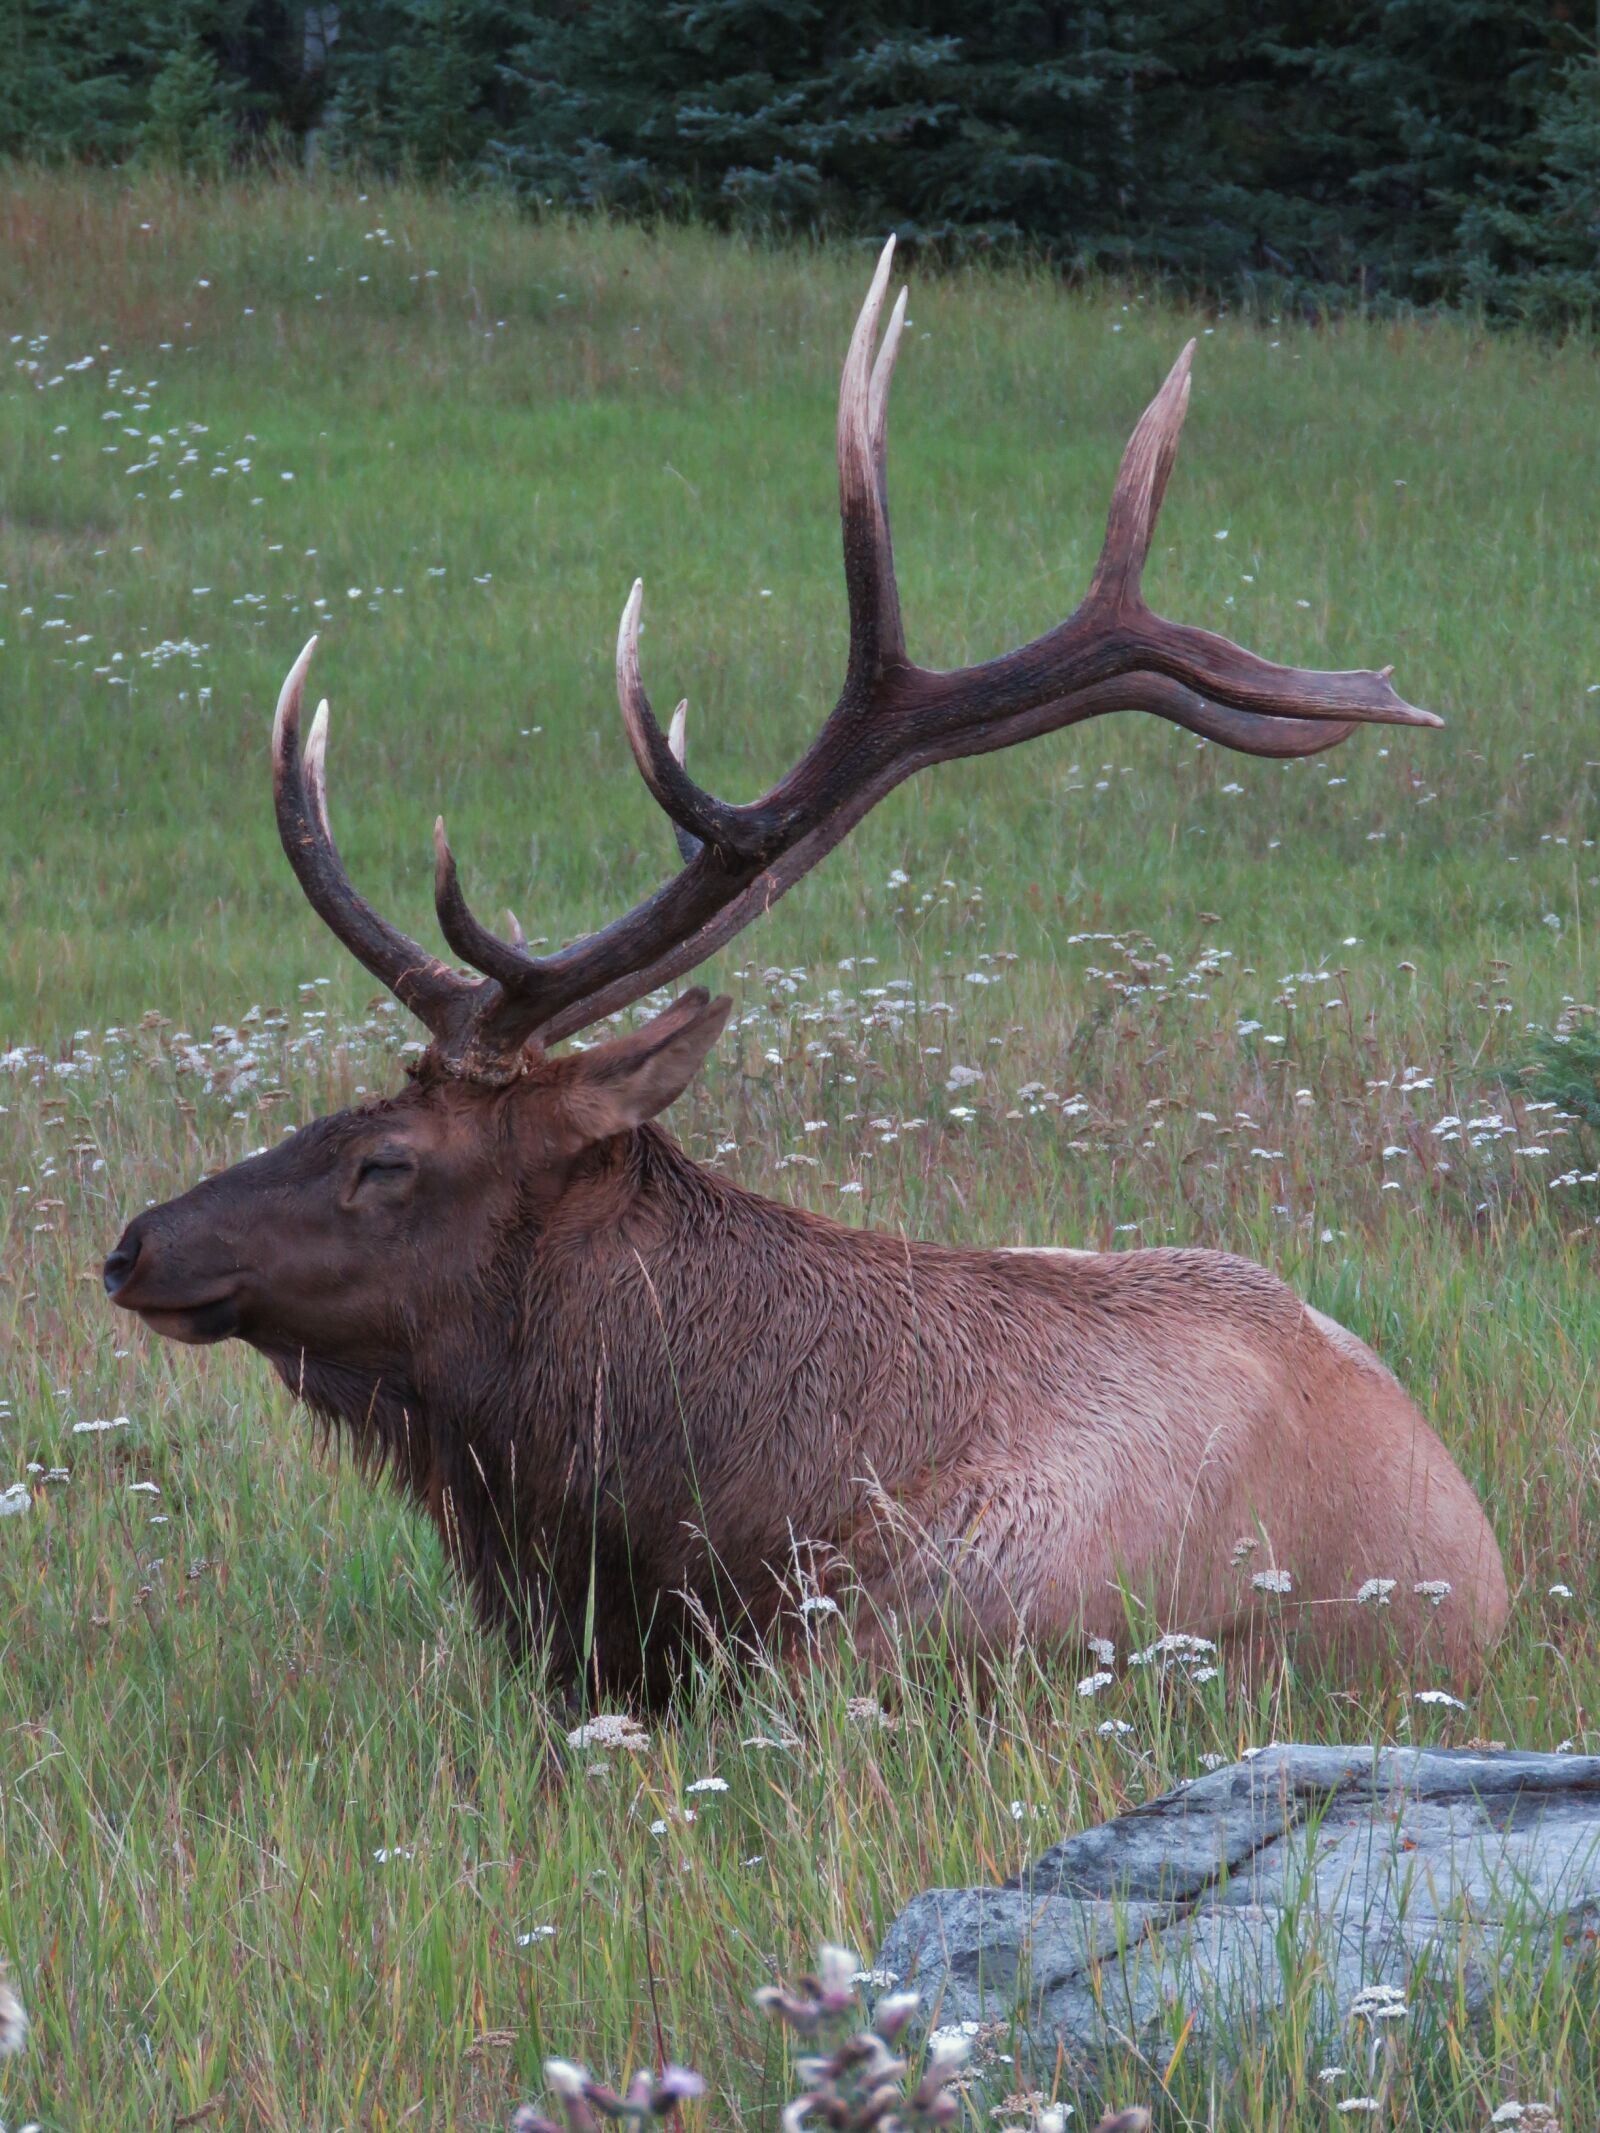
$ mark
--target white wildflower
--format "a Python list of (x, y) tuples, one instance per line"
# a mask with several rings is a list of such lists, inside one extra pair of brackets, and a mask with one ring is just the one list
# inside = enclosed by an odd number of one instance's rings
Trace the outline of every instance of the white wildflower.
[(21, 1481), (8, 1486), (0, 1495), (0, 1519), (27, 1513), (32, 1507), (32, 1495), (27, 1485)]
[(1176, 1632), (1165, 1634), (1147, 1647), (1130, 1655), (1129, 1664), (1135, 1666), (1147, 1665), (1158, 1659), (1169, 1659), (1179, 1664), (1190, 1665), (1215, 1656), (1218, 1647), (1212, 1640), (1187, 1633)]
[(0, 1977), (0, 2058), (12, 2056), (20, 2052), (25, 2046), (29, 2025), (28, 2018), (20, 2001), (4, 1979)]
[(1428, 1689), (1414, 1692), (1414, 1700), (1426, 1705), (1447, 1707), (1459, 1711), (1465, 1711), (1468, 1705), (1448, 1692), (1438, 1689)]
[(1254, 1573), (1251, 1580), (1253, 1588), (1269, 1594), (1286, 1595), (1292, 1591), (1292, 1576), (1288, 1571), (1280, 1569), (1268, 1569)]
[(895, 1722), (876, 1698), (861, 1696), (847, 1698), (845, 1715), (858, 1725), (885, 1730), (893, 1730)]
[(1391, 1596), (1397, 1585), (1397, 1580), (1393, 1578), (1373, 1577), (1364, 1581), (1355, 1594), (1357, 1604), (1381, 1606), (1389, 1606)]
[(729, 1781), (715, 1775), (703, 1777), (690, 1783), (685, 1789), (688, 1795), (722, 1793), (729, 1791)]
[(965, 2063), (981, 2030), (980, 2023), (970, 2018), (959, 2022), (941, 2026), (930, 2032), (928, 2040), (929, 2069), (942, 2072), (956, 2069)]
[(1437, 1608), (1453, 1589), (1448, 1580), (1431, 1579), (1413, 1583), (1412, 1590), (1414, 1595), (1428, 1600)]
[(1081, 1699), (1095, 1696), (1103, 1688), (1112, 1684), (1114, 1680), (1113, 1674), (1102, 1668), (1078, 1681), (1076, 1693)]
[(641, 1753), (650, 1746), (650, 1735), (631, 1714), (621, 1713), (600, 1714), (571, 1730), (567, 1736), (568, 1745), (576, 1749), (597, 1748), (630, 1749)]
[(1391, 1984), (1375, 1983), (1362, 1988), (1353, 1999), (1347, 2012), (1352, 2019), (1387, 2021), (1405, 2018), (1407, 2011), (1404, 1989)]

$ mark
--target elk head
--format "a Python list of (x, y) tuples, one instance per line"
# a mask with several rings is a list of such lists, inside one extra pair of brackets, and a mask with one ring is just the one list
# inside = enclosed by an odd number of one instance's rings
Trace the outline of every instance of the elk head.
[(635, 582), (620, 623), (616, 670), (623, 721), (640, 773), (674, 826), (683, 866), (626, 915), (547, 956), (490, 932), (467, 906), (441, 820), (435, 827), (435, 900), (443, 937), (470, 973), (443, 963), (382, 918), (352, 887), (333, 839), (325, 795), (326, 702), (300, 745), (304, 686), (314, 638), (291, 668), (278, 703), (272, 745), (276, 816), (285, 852), (310, 903), (342, 943), (426, 1026), (432, 1040), (402, 1094), (322, 1121), (133, 1222), (104, 1267), (107, 1293), (163, 1334), (198, 1342), (237, 1334), (266, 1350), (293, 1379), (289, 1360), (404, 1385), (429, 1365), (423, 1350), (452, 1307), (511, 1292), (496, 1271), (561, 1214), (606, 1147), (679, 1095), (717, 1037), (731, 1004), (693, 990), (637, 1031), (576, 1055), (552, 1056), (549, 1047), (691, 971), (786, 892), (894, 787), (926, 764), (996, 750), (1108, 712), (1142, 709), (1244, 753), (1287, 758), (1343, 742), (1360, 722), (1433, 727), (1441, 721), (1402, 702), (1383, 671), (1315, 672), (1272, 665), (1213, 633), (1157, 618), (1144, 602), (1140, 582), (1188, 401), (1191, 341), (1130, 437), (1113, 494), (1104, 545), (1086, 597), (1065, 621), (1024, 647), (969, 669), (935, 672), (912, 663), (906, 650), (893, 564), (886, 473), (887, 401), (907, 303), (902, 290), (877, 345), (894, 242), (884, 249), (843, 365), (837, 432), (849, 644), (842, 692), (808, 752), (762, 799), (739, 806), (712, 797), (685, 770), (684, 704), (663, 734), (641, 683), (638, 649), (642, 586)]

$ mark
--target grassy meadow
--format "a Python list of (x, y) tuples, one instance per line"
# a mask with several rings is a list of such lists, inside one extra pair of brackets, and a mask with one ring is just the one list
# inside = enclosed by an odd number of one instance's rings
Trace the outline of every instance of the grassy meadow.
[[(750, 1993), (833, 1938), (870, 1954), (915, 1890), (1007, 1875), (1054, 1838), (1271, 1738), (1600, 1747), (1600, 1319), (1595, 1138), (1516, 1077), (1543, 1033), (1593, 1030), (1600, 704), (1600, 429), (1594, 356), (1440, 325), (1295, 328), (1062, 289), (1040, 274), (916, 275), (891, 448), (902, 591), (913, 655), (942, 666), (989, 656), (1057, 620), (1087, 585), (1121, 444), (1186, 336), (1202, 334), (1193, 406), (1147, 580), (1154, 605), (1285, 661), (1396, 666), (1401, 693), (1447, 717), (1444, 733), (1367, 731), (1327, 758), (1272, 766), (1127, 716), (915, 779), (707, 975), (737, 994), (739, 1023), (671, 1122), (689, 1147), (755, 1188), (878, 1226), (971, 1243), (1215, 1244), (1260, 1258), (1374, 1344), (1419, 1396), (1492, 1510), (1515, 1594), (1512, 1627), (1485, 1672), (1159, 1683), (1147, 1667), (1082, 1698), (1074, 1660), (1022, 1654), (986, 1706), (953, 1680), (873, 1681), (837, 1643), (804, 1677), (717, 1674), (639, 1749), (571, 1749), (570, 1720), (477, 1634), (423, 1526), (328, 1455), (250, 1351), (162, 1347), (106, 1306), (97, 1269), (128, 1215), (323, 1110), (393, 1084), (412, 1032), (317, 924), (279, 853), (266, 746), (280, 676), (315, 628), (336, 829), (355, 880), (383, 910), (432, 941), (430, 824), (444, 810), (469, 896), (557, 942), (621, 910), (667, 871), (671, 838), (631, 765), (610, 678), (617, 616), (635, 574), (646, 580), (645, 675), (660, 708), (689, 696), (691, 765), (713, 791), (748, 798), (791, 763), (833, 699), (845, 638), (832, 446), (833, 393), (870, 256), (746, 251), (706, 236), (534, 223), (492, 205), (274, 184), (223, 190), (9, 172), (0, 200), (0, 1490), (32, 1500), (0, 1521), (0, 1955), (33, 2020), (28, 2050), (0, 2063), (0, 2124), (109, 2133), (197, 2125), (265, 2132), (502, 2126), (554, 2051), (616, 2076), (669, 2055), (708, 2077), (689, 2132), (770, 2127), (790, 2074)], [(1291, 2017), (1226, 2077), (1196, 2043), (1163, 2084), (1135, 2052), (1113, 2087), (1172, 2127), (1413, 2126), (1476, 2133), (1507, 2100), (1553, 2100), (1568, 2133), (1600, 2124), (1600, 2011), (1513, 1968), (1486, 2026), (1438, 2008), (1431, 2042), (1348, 2040), (1341, 2078)], [(1029, 2088), (1091, 2108), (1071, 2066), (1027, 2063), (1003, 2032), (982, 2039), (969, 2123)]]

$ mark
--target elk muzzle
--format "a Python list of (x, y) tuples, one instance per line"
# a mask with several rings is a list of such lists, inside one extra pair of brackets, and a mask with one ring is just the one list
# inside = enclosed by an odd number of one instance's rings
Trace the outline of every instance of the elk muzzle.
[(237, 1278), (230, 1274), (208, 1279), (186, 1265), (187, 1254), (171, 1249), (171, 1240), (162, 1236), (160, 1225), (147, 1212), (130, 1223), (104, 1265), (102, 1278), (108, 1298), (119, 1307), (134, 1312), (157, 1334), (192, 1344), (207, 1344), (225, 1339), (239, 1330), (240, 1292)]

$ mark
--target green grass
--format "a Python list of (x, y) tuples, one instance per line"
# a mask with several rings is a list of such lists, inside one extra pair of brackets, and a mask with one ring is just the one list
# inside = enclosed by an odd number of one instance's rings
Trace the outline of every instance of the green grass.
[[(988, 656), (1066, 613), (1086, 584), (1121, 443), (1186, 335), (1203, 331), (1194, 405), (1149, 576), (1155, 604), (1286, 660), (1378, 665), (1450, 721), (1442, 735), (1367, 733), (1329, 759), (1274, 768), (1129, 717), (916, 779), (711, 973), (740, 994), (742, 1025), (674, 1119), (686, 1142), (753, 1186), (878, 1224), (966, 1242), (1217, 1243), (1261, 1258), (1375, 1344), (1424, 1402), (1491, 1507), (1516, 1593), (1512, 1629), (1460, 1714), (1415, 1704), (1402, 1669), (1159, 1695), (1140, 1675), (1084, 1702), (1071, 1660), (1023, 1660), (987, 1709), (948, 1679), (896, 1684), (892, 1729), (847, 1714), (869, 1683), (842, 1651), (802, 1678), (712, 1679), (639, 1754), (569, 1751), (563, 1717), (476, 1634), (420, 1525), (334, 1462), (247, 1351), (177, 1352), (112, 1320), (96, 1269), (128, 1214), (317, 1111), (394, 1081), (401, 1029), (299, 899), (272, 831), (265, 744), (278, 680), (313, 626), (334, 715), (329, 778), (342, 847), (372, 899), (431, 941), (429, 824), (443, 806), (471, 895), (557, 940), (615, 913), (665, 872), (670, 842), (630, 763), (609, 677), (617, 614), (635, 573), (647, 579), (646, 677), (662, 707), (688, 694), (696, 775), (746, 798), (788, 766), (832, 699), (845, 636), (833, 489), (832, 400), (866, 255), (747, 252), (703, 236), (549, 225), (405, 191), (198, 190), (9, 173), (0, 202), (0, 725), (0, 1035), (5, 1247), (0, 1269), (0, 1486), (32, 1477), (33, 1510), (0, 1524), (0, 1948), (36, 2024), (29, 2052), (0, 2066), (0, 2120), (111, 2133), (152, 2126), (457, 2128), (500, 2125), (554, 2050), (616, 2075), (666, 2049), (710, 2078), (698, 2129), (766, 2126), (787, 2076), (749, 1993), (830, 1935), (864, 1951), (917, 1888), (1007, 1874), (1054, 1837), (1268, 1737), (1600, 1744), (1595, 1188), (1552, 1181), (1596, 1164), (1578, 1122), (1512, 1105), (1498, 1077), (1586, 1009), (1600, 719), (1591, 356), (1437, 327), (1296, 331), (1063, 292), (1027, 274), (918, 280), (896, 400), (892, 472), (912, 650), (935, 665)], [(1484, 2030), (1441, 2010), (1441, 2048), (1394, 2057), (1379, 2123), (1476, 2130), (1505, 2097), (1558, 2096), (1568, 2129), (1600, 2123), (1600, 2020), (1518, 1976)], [(1291, 2023), (1223, 2090), (1194, 2047), (1164, 2096), (1136, 2062), (1117, 2087), (1186, 2127), (1341, 2124)], [(1433, 1126), (1494, 1113), (1507, 1127), (1443, 1141)], [(973, 2117), (1022, 2077), (1000, 2063)]]

